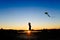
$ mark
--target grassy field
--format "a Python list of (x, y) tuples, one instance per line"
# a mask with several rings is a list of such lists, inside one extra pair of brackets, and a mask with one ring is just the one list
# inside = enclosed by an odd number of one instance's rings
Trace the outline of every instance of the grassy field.
[(60, 29), (54, 29), (46, 30), (48, 29), (40, 30), (29, 30), (31, 31), (27, 30), (12, 30), (0, 29), (0, 40), (60, 40)]

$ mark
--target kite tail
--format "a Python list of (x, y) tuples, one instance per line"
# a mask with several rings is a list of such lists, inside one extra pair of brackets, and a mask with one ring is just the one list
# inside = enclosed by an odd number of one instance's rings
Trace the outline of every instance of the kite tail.
[(51, 17), (49, 14), (48, 17)]

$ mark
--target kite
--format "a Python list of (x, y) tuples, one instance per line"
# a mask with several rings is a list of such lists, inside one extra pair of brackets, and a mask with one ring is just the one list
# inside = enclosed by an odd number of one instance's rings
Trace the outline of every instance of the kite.
[(45, 12), (45, 13), (48, 17), (52, 17), (47, 13), (49, 12)]

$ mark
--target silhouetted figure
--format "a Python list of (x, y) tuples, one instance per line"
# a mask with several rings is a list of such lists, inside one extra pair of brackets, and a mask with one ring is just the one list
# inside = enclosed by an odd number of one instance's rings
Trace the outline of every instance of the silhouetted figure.
[(29, 30), (31, 30), (31, 23), (29, 21), (28, 26), (29, 24)]

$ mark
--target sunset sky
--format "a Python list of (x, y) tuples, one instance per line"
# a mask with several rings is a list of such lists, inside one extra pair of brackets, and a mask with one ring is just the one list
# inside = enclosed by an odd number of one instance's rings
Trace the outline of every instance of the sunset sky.
[[(60, 0), (0, 0), (0, 28), (9, 29), (14, 29), (27, 30), (28, 28), (28, 22), (31, 22), (32, 28), (33, 29), (37, 30), (42, 29), (46, 29), (47, 28), (48, 29), (57, 28), (55, 29), (60, 28)], [(49, 17), (45, 14), (43, 13), (47, 12), (48, 12), (48, 14), (52, 17)]]

